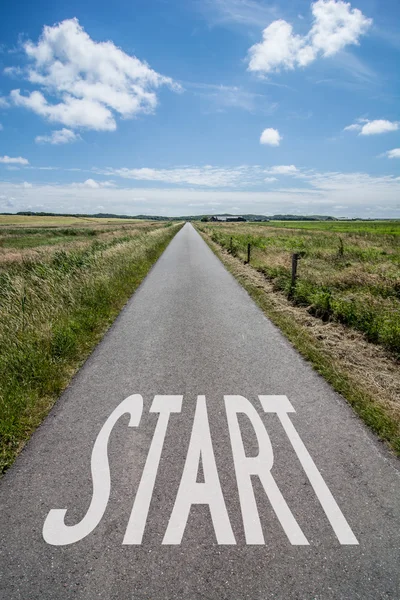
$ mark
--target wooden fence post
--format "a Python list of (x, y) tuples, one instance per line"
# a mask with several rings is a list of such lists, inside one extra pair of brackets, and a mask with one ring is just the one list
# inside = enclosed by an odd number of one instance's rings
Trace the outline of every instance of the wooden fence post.
[(294, 288), (296, 283), (297, 275), (297, 270), (299, 255), (299, 253), (293, 253), (292, 256), (292, 262), (291, 281), (291, 287)]
[(232, 255), (233, 245), (233, 240), (231, 236), (230, 241), (230, 250), (229, 250)]
[(302, 257), (302, 253), (293, 253), (292, 256), (292, 262), (291, 279), (291, 283), (288, 296), (290, 300), (293, 296), (296, 285), (298, 260)]
[(252, 244), (248, 243), (247, 250), (247, 264), (250, 264), (251, 254), (251, 245)]

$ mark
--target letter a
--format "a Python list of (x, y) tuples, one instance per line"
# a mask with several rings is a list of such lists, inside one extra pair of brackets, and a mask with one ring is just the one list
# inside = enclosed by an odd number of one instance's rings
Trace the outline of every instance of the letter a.
[[(198, 396), (192, 432), (185, 464), (178, 492), (175, 503), (163, 541), (164, 546), (168, 544), (174, 545), (181, 543), (182, 538), (192, 504), (208, 504), (218, 544), (234, 545), (236, 543), (229, 519), (221, 488), (213, 450), (207, 412), (205, 396)], [(197, 478), (200, 459), (202, 460), (204, 483), (197, 483)]]
[(43, 527), (43, 538), (49, 544), (57, 546), (72, 544), (82, 539), (92, 532), (102, 518), (107, 506), (111, 489), (110, 474), (107, 451), (109, 437), (114, 426), (121, 416), (126, 413), (130, 414), (129, 427), (139, 426), (143, 408), (143, 398), (137, 394), (127, 398), (116, 407), (103, 426), (98, 435), (93, 448), (91, 459), (91, 469), (93, 484), (93, 495), (88, 511), (82, 520), (77, 524), (70, 526), (65, 525), (64, 519), (67, 509), (52, 509), (48, 514)]

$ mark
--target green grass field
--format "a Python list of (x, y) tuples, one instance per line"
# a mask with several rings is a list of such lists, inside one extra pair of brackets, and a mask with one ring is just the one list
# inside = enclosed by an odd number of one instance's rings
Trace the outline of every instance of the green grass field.
[[(359, 223), (293, 222), (288, 225), (269, 223), (210, 223), (199, 226), (218, 244), (243, 260), (247, 259), (247, 246), (251, 243), (251, 265), (273, 282), (275, 289), (290, 295), (294, 303), (308, 308), (309, 312), (325, 320), (335, 320), (362, 332), (369, 341), (380, 344), (400, 358), (400, 222)], [(304, 255), (299, 264), (296, 288), (291, 290), (291, 254), (298, 251)], [(337, 225), (346, 228), (346, 232), (331, 230)], [(376, 226), (376, 232), (371, 232), (372, 226)]]
[(23, 444), (47, 413), (80, 364), (89, 354), (181, 225), (161, 222), (127, 222), (97, 223), (75, 228), (50, 218), (48, 222), (40, 218), (34, 228), (30, 216), (26, 225), (9, 222), (0, 232), (0, 473), (10, 465)]
[(396, 220), (378, 221), (274, 221), (259, 223), (248, 223), (248, 225), (273, 227), (277, 227), (289, 229), (295, 229), (318, 230), (330, 232), (347, 233), (362, 235), (368, 234), (387, 235), (400, 235), (400, 221)]

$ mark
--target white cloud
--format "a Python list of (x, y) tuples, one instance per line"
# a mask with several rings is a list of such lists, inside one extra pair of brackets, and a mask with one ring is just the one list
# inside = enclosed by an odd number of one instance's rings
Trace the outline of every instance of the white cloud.
[(10, 157), (6, 155), (1, 157), (0, 158), (0, 163), (9, 164), (15, 164), (28, 165), (29, 161), (26, 159), (22, 157)]
[(272, 167), (266, 171), (264, 171), (271, 174), (286, 175), (292, 175), (298, 173), (298, 170), (295, 165), (278, 165)]
[[(152, 113), (157, 105), (156, 90), (164, 84), (177, 91), (181, 88), (171, 78), (162, 76), (136, 57), (128, 55), (110, 41), (104, 42), (96, 42), (90, 38), (76, 18), (64, 21), (51, 27), (46, 25), (37, 44), (29, 41), (24, 44), (24, 49), (32, 64), (26, 73), (30, 83), (41, 87), (42, 91), (37, 90), (27, 95), (22, 95), (19, 89), (12, 91), (11, 98), (15, 105), (27, 108), (52, 121), (61, 123), (69, 127), (85, 127), (90, 129), (111, 131), (116, 129), (115, 113), (124, 118), (130, 118), (140, 113)], [(60, 102), (55, 104), (49, 102), (42, 92), (60, 97)]]
[(9, 76), (13, 77), (17, 77), (22, 75), (23, 74), (23, 70), (21, 67), (17, 66), (12, 66), (4, 68), (3, 73)]
[(318, 0), (310, 5), (313, 16), (313, 24), (307, 35), (303, 36), (294, 34), (292, 25), (286, 21), (281, 19), (272, 22), (263, 32), (263, 40), (249, 48), (249, 71), (263, 73), (278, 72), (283, 69), (290, 70), (296, 67), (303, 67), (314, 61), (319, 56), (326, 57), (333, 56), (348, 45), (359, 44), (359, 39), (368, 29), (372, 23), (372, 19), (366, 18), (359, 9), (352, 9), (350, 4), (340, 0)]
[(210, 187), (227, 187), (239, 185), (243, 185), (254, 169), (247, 167), (224, 168), (207, 165), (203, 167), (191, 166), (178, 167), (167, 169), (141, 168), (128, 169), (128, 168), (97, 170), (95, 172), (107, 175), (115, 175), (123, 178), (144, 181), (157, 181), (172, 184), (186, 184)]
[(328, 0), (319, 0), (312, 5), (312, 11), (314, 18), (314, 23), (310, 33), (313, 47), (318, 51), (321, 51), (324, 56), (330, 56), (338, 52), (348, 45), (358, 45), (360, 36), (366, 32), (372, 24), (372, 19), (365, 17), (359, 9), (351, 9), (351, 4), (342, 1)]
[[(214, 188), (230, 188), (250, 186), (260, 186), (265, 182), (269, 183), (277, 180), (275, 175), (289, 175), (304, 179), (308, 176), (299, 170), (295, 165), (276, 165), (266, 169), (257, 165), (244, 165), (236, 167), (221, 167), (207, 165), (203, 166), (185, 166), (160, 169), (146, 167), (142, 168), (118, 168), (92, 169), (95, 173), (108, 176), (113, 176), (145, 182), (152, 181), (162, 182), (171, 185), (178, 185), (187, 184), (195, 186)], [(266, 174), (273, 176), (266, 178)]]
[(262, 133), (260, 139), (260, 143), (263, 144), (274, 146), (279, 146), (280, 142), (282, 138), (277, 129), (271, 128), (266, 128)]
[(81, 185), (92, 189), (96, 189), (100, 187), (100, 185), (94, 180), (89, 178)]
[(49, 143), (53, 145), (65, 144), (74, 142), (81, 138), (80, 136), (71, 130), (65, 128), (58, 130), (52, 131), (49, 136), (38, 136), (34, 139), (36, 143)]
[[(330, 214), (339, 216), (380, 217), (399, 217), (400, 178), (395, 176), (371, 176), (365, 173), (320, 173), (313, 171), (307, 171), (307, 179), (301, 180), (303, 187), (298, 185), (281, 187), (275, 186), (270, 191), (266, 187), (253, 191), (249, 189), (236, 190), (216, 190), (187, 187), (166, 188), (146, 187), (145, 192), (146, 202), (143, 202), (144, 188), (136, 185), (120, 188), (98, 187), (79, 184), (35, 184), (30, 188), (4, 181), (0, 182), (0, 195), (13, 200), (15, 210), (24, 210), (30, 205), (32, 210), (41, 205), (37, 210), (76, 213), (96, 213), (99, 205), (104, 206), (104, 212), (133, 215), (142, 213), (150, 214), (182, 215), (209, 212), (214, 204), (220, 213), (231, 211), (233, 205), (238, 212), (270, 215), (279, 213), (306, 214)], [(0, 197), (0, 210), (7, 210), (5, 204)], [(200, 204), (210, 206), (203, 209)], [(256, 167), (248, 167), (249, 172)]]
[(361, 130), (360, 135), (371, 135), (383, 133), (388, 132), (395, 131), (399, 129), (399, 122), (391, 122), (387, 120), (375, 120), (369, 122), (362, 126)]
[(116, 129), (116, 123), (110, 110), (102, 104), (85, 99), (78, 99), (70, 96), (65, 97), (64, 101), (57, 104), (49, 104), (41, 92), (35, 91), (27, 96), (21, 95), (20, 90), (18, 89), (12, 91), (10, 95), (15, 105), (27, 108), (53, 122), (59, 122), (70, 127), (83, 127), (103, 131), (107, 130), (112, 131)]
[(283, 20), (277, 20), (270, 24), (263, 32), (263, 41), (252, 46), (249, 51), (249, 65), (248, 69), (251, 71), (268, 73), (269, 72), (278, 71), (282, 68), (287, 69), (293, 69), (296, 65), (304, 66), (309, 62), (314, 61), (315, 56), (311, 46), (305, 46), (303, 39), (299, 36), (293, 34), (293, 29), (291, 25)]
[(400, 148), (397, 148), (390, 150), (385, 153), (387, 157), (391, 159), (396, 158), (400, 158)]
[(355, 123), (345, 127), (343, 130), (344, 131), (360, 131), (362, 127), (363, 126), (359, 123)]
[(358, 131), (360, 135), (374, 135), (388, 132), (397, 131), (399, 128), (400, 123), (392, 121), (380, 119), (371, 121), (367, 119), (358, 119), (356, 123), (350, 125), (344, 128), (344, 131)]
[(8, 197), (4, 195), (0, 195), (0, 205), (3, 209), (4, 211), (9, 209), (13, 209), (14, 207), (14, 201), (13, 203), (14, 198), (8, 198)]
[(82, 183), (75, 183), (69, 184), (73, 187), (84, 188), (94, 189), (107, 188), (115, 187), (114, 183), (110, 181), (96, 181), (90, 178), (88, 179)]
[(0, 96), (0, 108), (7, 108), (9, 107), (9, 103), (7, 99), (3, 97)]

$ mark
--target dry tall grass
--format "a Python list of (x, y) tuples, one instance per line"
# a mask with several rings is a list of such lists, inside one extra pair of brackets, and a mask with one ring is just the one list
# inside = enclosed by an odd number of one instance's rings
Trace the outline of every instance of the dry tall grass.
[[(0, 472), (10, 464), (23, 443), (43, 418), (80, 363), (85, 358), (181, 225), (162, 224), (140, 224), (63, 244), (37, 248), (14, 249), (4, 253), (0, 265)], [(27, 232), (27, 236), (35, 237), (35, 233)]]

